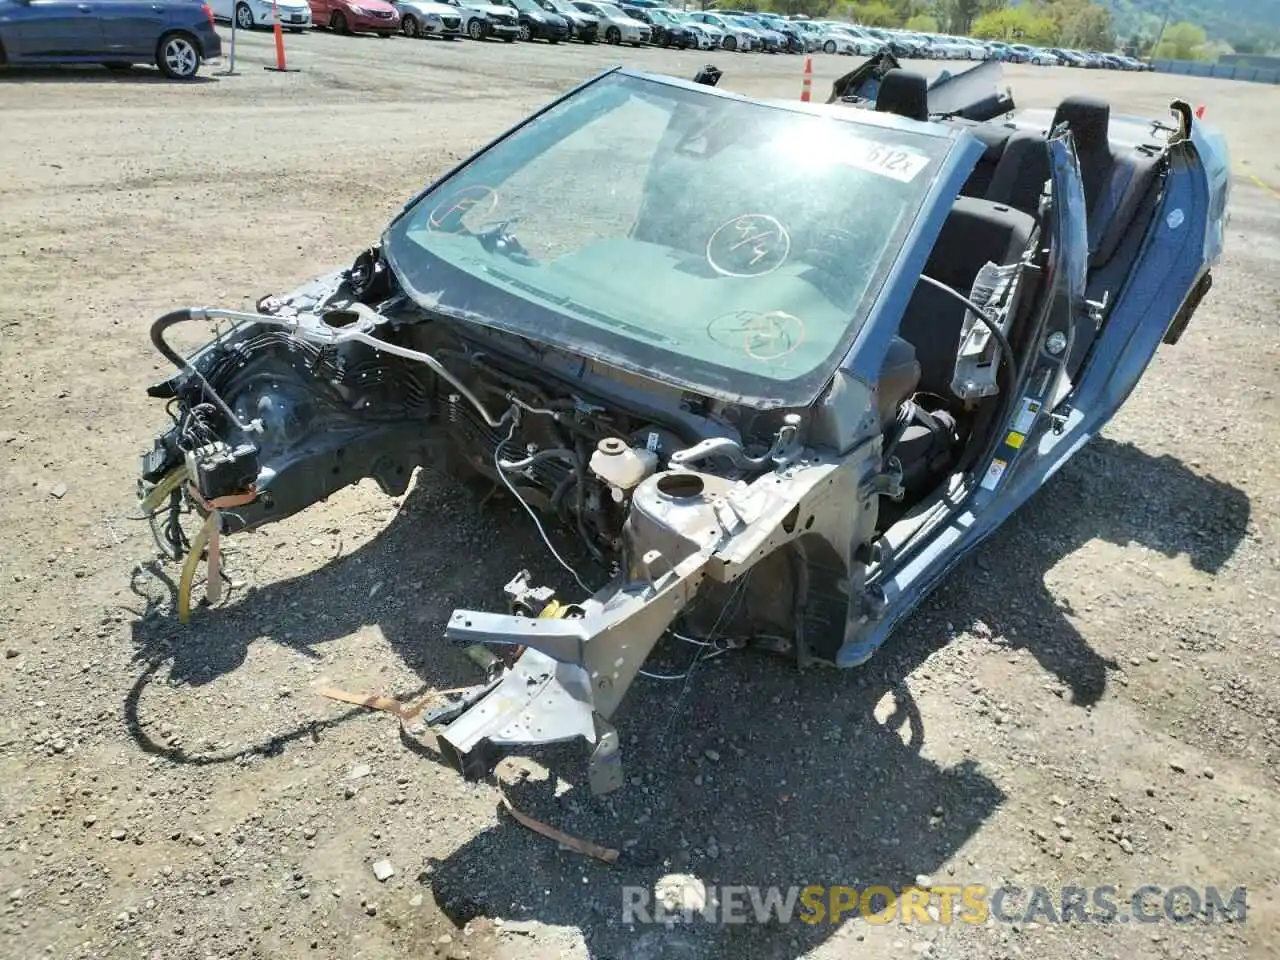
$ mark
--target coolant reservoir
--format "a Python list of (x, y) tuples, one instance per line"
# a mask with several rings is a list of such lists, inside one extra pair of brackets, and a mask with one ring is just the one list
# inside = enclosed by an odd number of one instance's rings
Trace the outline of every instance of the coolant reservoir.
[(658, 458), (656, 452), (645, 448), (629, 446), (624, 440), (617, 438), (606, 438), (601, 440), (591, 457), (589, 465), (592, 472), (603, 481), (618, 490), (631, 490), (655, 470)]

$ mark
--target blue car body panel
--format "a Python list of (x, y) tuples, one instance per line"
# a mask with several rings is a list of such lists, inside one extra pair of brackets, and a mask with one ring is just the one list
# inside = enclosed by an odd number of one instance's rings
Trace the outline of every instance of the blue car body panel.
[(221, 57), (221, 40), (199, 0), (0, 0), (0, 48), (3, 52), (3, 62), (12, 65), (47, 65), (110, 62), (147, 63), (154, 61), (161, 37), (177, 30), (193, 36), (204, 60)]

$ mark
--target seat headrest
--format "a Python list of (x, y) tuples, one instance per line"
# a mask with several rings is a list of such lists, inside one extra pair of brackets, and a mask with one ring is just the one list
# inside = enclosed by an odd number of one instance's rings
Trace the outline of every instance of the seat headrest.
[(928, 121), (928, 105), (927, 82), (922, 74), (900, 69), (893, 69), (886, 72), (882, 79), (875, 101), (875, 111), (880, 112), (889, 112), (912, 119), (924, 121)]
[(1106, 101), (1086, 96), (1074, 95), (1062, 100), (1055, 113), (1052, 126), (1054, 128), (1065, 122), (1071, 130), (1077, 151), (1106, 146), (1108, 142), (1108, 133), (1110, 106)]

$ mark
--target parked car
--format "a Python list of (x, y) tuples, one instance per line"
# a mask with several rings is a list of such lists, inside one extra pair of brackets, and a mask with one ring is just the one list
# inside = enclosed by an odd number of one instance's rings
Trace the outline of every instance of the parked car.
[(981, 42), (972, 38), (962, 37), (951, 38), (961, 45), (964, 50), (964, 59), (978, 61), (988, 60), (989, 54), (988, 48)]
[(655, 28), (660, 24), (664, 29), (667, 44), (682, 49), (699, 46), (695, 30), (692, 26), (681, 19), (676, 11), (660, 7), (646, 7), (634, 9), (643, 9), (652, 16), (651, 29)]
[(570, 39), (571, 31), (569, 21), (561, 15), (543, 9), (536, 0), (492, 0), (496, 5), (508, 7), (514, 11), (517, 17), (520, 40), (527, 42), (537, 39), (545, 40), (552, 45)]
[(110, 3), (39, 2), (35, 0), (0, 0), (0, 65), (48, 65), (101, 64), (115, 71), (125, 71), (138, 64), (152, 63), (169, 79), (189, 80), (197, 76), (201, 63), (221, 56), (221, 42), (210, 5), (189, 0), (114, 0)]
[(858, 41), (850, 34), (843, 30), (837, 29), (828, 24), (816, 23), (807, 24), (810, 34), (815, 35), (819, 42), (821, 51), (830, 55), (853, 55), (857, 53)]
[(1145, 65), (1140, 61), (1126, 55), (1113, 53), (1105, 55), (1108, 62), (1116, 69), (1120, 69), (1128, 71), (1137, 71), (1145, 69)]
[(938, 59), (972, 59), (970, 48), (955, 38), (943, 35), (933, 34), (921, 34), (920, 36), (930, 49), (932, 55)]
[(511, 8), (490, 3), (486, 0), (441, 0), (441, 2), (454, 7), (459, 11), (463, 22), (463, 32), (470, 38), (477, 41), (494, 37), (509, 43), (513, 42), (519, 37), (520, 31), (517, 13)]
[(1002, 41), (992, 40), (987, 40), (986, 44), (990, 53), (990, 59), (1005, 62), (1014, 62), (1012, 53), (1007, 43)]
[(312, 27), (312, 14), (308, 0), (278, 0), (274, 11), (271, 0), (209, 0), (216, 19), (235, 22), (238, 29), (249, 30), (259, 27), (274, 27), (275, 10), (278, 10), (281, 26), (293, 32), (301, 32)]
[(700, 50), (717, 50), (722, 49), (725, 34), (722, 30), (709, 24), (692, 20), (689, 14), (684, 11), (665, 9), (666, 13), (674, 18), (692, 33), (696, 48)]
[[(862, 32), (880, 42), (896, 59), (907, 59), (925, 56), (923, 44), (896, 32), (879, 28), (863, 27)], [(842, 30), (846, 25), (835, 23), (827, 23), (828, 27)]]
[(1061, 61), (1047, 50), (1023, 44), (1012, 44), (1009, 48), (1014, 55), (1013, 62), (1028, 63), (1045, 66), (1059, 65)]
[(584, 43), (596, 43), (599, 37), (599, 18), (579, 10), (568, 0), (537, 0), (538, 4), (545, 10), (563, 16), (570, 24), (570, 39), (575, 39)]
[(752, 30), (760, 37), (761, 49), (765, 52), (771, 53), (786, 52), (788, 48), (788, 41), (786, 36), (777, 30), (773, 29), (754, 17), (748, 16), (738, 16), (733, 19), (747, 28)]
[(716, 12), (729, 18), (734, 22), (751, 31), (760, 39), (758, 49), (771, 53), (786, 52), (789, 48), (788, 37), (772, 25), (768, 23), (757, 12), (717, 7)]
[(781, 33), (786, 39), (787, 43), (786, 50), (792, 53), (811, 53), (821, 48), (816, 36), (812, 36), (801, 30), (799, 25), (777, 14), (767, 13), (756, 13), (754, 18), (769, 28)]
[(912, 58), (925, 59), (940, 59), (940, 53), (934, 50), (928, 40), (921, 35), (907, 31), (889, 31), (890, 34), (906, 47), (908, 56)]
[(628, 16), (650, 27), (650, 43), (660, 46), (686, 49), (696, 43), (691, 31), (683, 24), (672, 18), (663, 10), (656, 8), (637, 7), (629, 3), (619, 4), (619, 9)]
[(827, 32), (824, 27), (811, 21), (788, 19), (786, 23), (803, 38), (805, 45), (805, 52), (815, 52), (820, 51), (834, 53), (838, 50), (824, 51), (824, 44), (827, 38)]
[(327, 27), (338, 34), (363, 33), (373, 33), (386, 38), (400, 29), (400, 14), (388, 0), (309, 0), (314, 24), (320, 27)]
[(737, 51), (746, 51), (752, 48), (753, 41), (752, 32), (732, 23), (724, 16), (716, 13), (704, 11), (700, 12), (692, 12), (688, 15), (697, 22), (707, 24), (718, 29), (722, 35), (721, 44), (723, 49), (730, 52)]
[(579, 10), (597, 17), (600, 23), (601, 35), (606, 42), (616, 45), (624, 43), (637, 47), (650, 41), (651, 31), (648, 25), (628, 15), (615, 4), (593, 0), (575, 0), (575, 5)]
[(886, 47), (884, 42), (874, 36), (864, 28), (854, 25), (841, 25), (838, 29), (834, 29), (832, 32), (850, 37), (854, 43), (854, 53), (861, 56), (873, 56)]
[(401, 18), (401, 32), (408, 37), (422, 37), (435, 36), (453, 40), (463, 35), (462, 18), (458, 10), (450, 5), (430, 0), (392, 0)]

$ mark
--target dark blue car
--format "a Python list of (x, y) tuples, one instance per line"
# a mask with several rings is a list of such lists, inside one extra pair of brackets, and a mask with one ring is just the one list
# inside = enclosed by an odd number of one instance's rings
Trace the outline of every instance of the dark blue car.
[(126, 70), (136, 64), (153, 63), (169, 78), (187, 80), (195, 77), (203, 61), (221, 56), (221, 41), (215, 30), (211, 7), (196, 0), (0, 0), (0, 65), (38, 65), (100, 63), (114, 70)]

